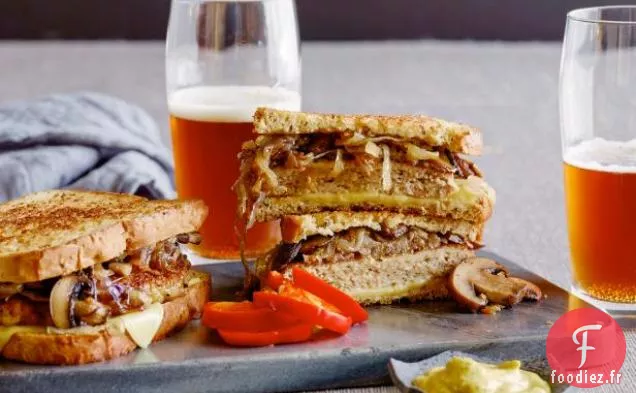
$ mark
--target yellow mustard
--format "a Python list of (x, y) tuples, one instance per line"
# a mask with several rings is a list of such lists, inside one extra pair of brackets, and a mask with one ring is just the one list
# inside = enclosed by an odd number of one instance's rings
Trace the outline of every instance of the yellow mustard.
[(422, 375), (418, 376), (411, 383), (425, 392), (436, 393), (550, 393), (551, 389), (547, 382), (533, 372), (521, 370), (521, 362), (517, 360), (506, 361), (496, 365), (481, 363), (469, 358), (454, 357), (447, 362), (445, 367), (434, 368)]

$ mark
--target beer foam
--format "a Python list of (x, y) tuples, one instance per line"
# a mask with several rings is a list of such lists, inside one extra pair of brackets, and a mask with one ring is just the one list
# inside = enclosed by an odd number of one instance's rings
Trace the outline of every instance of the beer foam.
[(171, 114), (177, 117), (190, 120), (228, 122), (252, 122), (252, 116), (257, 107), (263, 106), (272, 108), (296, 111), (300, 110), (300, 96), (297, 92), (285, 89), (262, 86), (199, 86), (181, 89), (170, 94), (168, 98), (168, 107)]
[(587, 140), (580, 143), (567, 149), (564, 155), (564, 161), (569, 164), (581, 168), (606, 172), (629, 173), (636, 173), (636, 139), (624, 142), (622, 141), (610, 141), (600, 138)]

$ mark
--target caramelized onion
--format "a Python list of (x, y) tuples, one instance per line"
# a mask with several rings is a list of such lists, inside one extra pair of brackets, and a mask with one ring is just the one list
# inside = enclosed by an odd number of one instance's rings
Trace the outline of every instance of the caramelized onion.
[(415, 162), (422, 160), (439, 160), (439, 153), (437, 152), (427, 150), (410, 143), (406, 144), (406, 156), (408, 160)]
[(329, 176), (336, 177), (344, 170), (344, 163), (342, 157), (342, 150), (338, 149), (336, 153), (336, 157), (334, 161), (334, 165), (332, 170)]
[(347, 138), (343, 139), (342, 138), (336, 142), (336, 145), (349, 146), (364, 145), (367, 141), (374, 142), (391, 141), (395, 142), (399, 142), (401, 141), (397, 138), (389, 136), (375, 137), (367, 137), (360, 133), (357, 132)]
[(270, 167), (271, 151), (270, 149), (265, 149), (257, 151), (254, 161), (259, 170), (266, 182), (268, 186), (273, 189), (277, 188), (279, 184), (277, 176), (274, 172)]
[(384, 192), (389, 192), (392, 186), (391, 177), (391, 171), (390, 150), (387, 145), (382, 145), (383, 156), (382, 171), (382, 188)]
[(360, 133), (356, 132), (354, 133), (350, 137), (343, 139), (341, 138), (337, 143), (337, 144), (345, 146), (349, 146), (362, 145), (367, 139)]
[(382, 151), (379, 146), (375, 143), (371, 141), (369, 141), (365, 143), (364, 148), (364, 152), (376, 158), (379, 158), (382, 153)]

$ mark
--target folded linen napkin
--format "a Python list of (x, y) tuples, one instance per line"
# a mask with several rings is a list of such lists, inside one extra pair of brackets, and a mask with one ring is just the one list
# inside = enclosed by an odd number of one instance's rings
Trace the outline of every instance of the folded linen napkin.
[(113, 97), (96, 93), (83, 92), (47, 96), (33, 100), (14, 102), (0, 105), (0, 201), (11, 199), (36, 191), (57, 188), (76, 188), (131, 193), (159, 199), (173, 197), (173, 168), (169, 149), (162, 144), (156, 123), (140, 108)]

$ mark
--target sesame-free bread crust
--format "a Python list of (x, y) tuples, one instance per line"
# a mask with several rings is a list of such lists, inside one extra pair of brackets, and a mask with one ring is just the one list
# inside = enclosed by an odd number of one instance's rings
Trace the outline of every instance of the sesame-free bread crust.
[(178, 234), (195, 231), (202, 225), (208, 210), (201, 200), (172, 200), (152, 201), (145, 198), (124, 194), (89, 191), (65, 190), (52, 190), (32, 194), (0, 205), (0, 282), (12, 282), (17, 283), (32, 282), (63, 275), (115, 258), (123, 253), (144, 247)]
[(389, 212), (385, 211), (354, 212), (349, 211), (339, 211), (335, 212), (325, 212), (313, 214), (284, 216), (281, 221), (282, 240), (287, 243), (296, 243), (314, 235), (333, 236), (339, 232), (345, 231), (351, 228), (364, 227), (378, 232), (383, 228), (392, 229), (401, 225), (419, 228), (431, 233), (455, 234), (466, 240), (477, 243), (481, 242), (485, 222), (476, 223), (445, 218), (430, 217)]
[(347, 293), (363, 305), (378, 304), (388, 304), (403, 299), (407, 299), (412, 301), (448, 298), (447, 277), (455, 266), (467, 258), (474, 256), (474, 251), (461, 246), (445, 246), (436, 249), (378, 259), (366, 257), (354, 260), (332, 263), (327, 262), (319, 263), (298, 263), (287, 265), (283, 273), (288, 276), (294, 266), (301, 268), (318, 277)]
[[(105, 329), (100, 332), (81, 334), (37, 333), (15, 333), (0, 353), (0, 357), (35, 364), (74, 365), (110, 360), (126, 354), (136, 349), (137, 345), (127, 334), (113, 335)], [(182, 329), (193, 319), (199, 318), (202, 312), (204, 304), (208, 301), (210, 293), (210, 277), (207, 273), (195, 272), (202, 280), (188, 288), (184, 296), (172, 300), (163, 304), (163, 318), (159, 329), (153, 339), (153, 343), (161, 340), (169, 335)]]
[(409, 140), (416, 140), (424, 143), (432, 147), (444, 147), (453, 152), (475, 155), (481, 154), (483, 144), (481, 134), (478, 129), (464, 124), (449, 122), (441, 119), (420, 115), (391, 116), (328, 114), (287, 111), (269, 108), (258, 108), (254, 114), (254, 129), (257, 134), (298, 134), (358, 132), (369, 137), (379, 137), (386, 136)]
[[(375, 211), (382, 210), (396, 213), (448, 218), (476, 223), (481, 223), (487, 220), (492, 213), (493, 201), (485, 197), (478, 199), (473, 203), (462, 206), (452, 205), (443, 200), (437, 201), (412, 198), (411, 203), (398, 205), (394, 204), (387, 205), (370, 197), (366, 200), (360, 199), (350, 204), (345, 195), (327, 194), (307, 194), (300, 198), (295, 196), (283, 197), (265, 197), (255, 208), (255, 217), (257, 222), (262, 222), (275, 220), (287, 215), (301, 215), (342, 210), (363, 211)], [(390, 198), (397, 200), (402, 198)]]

